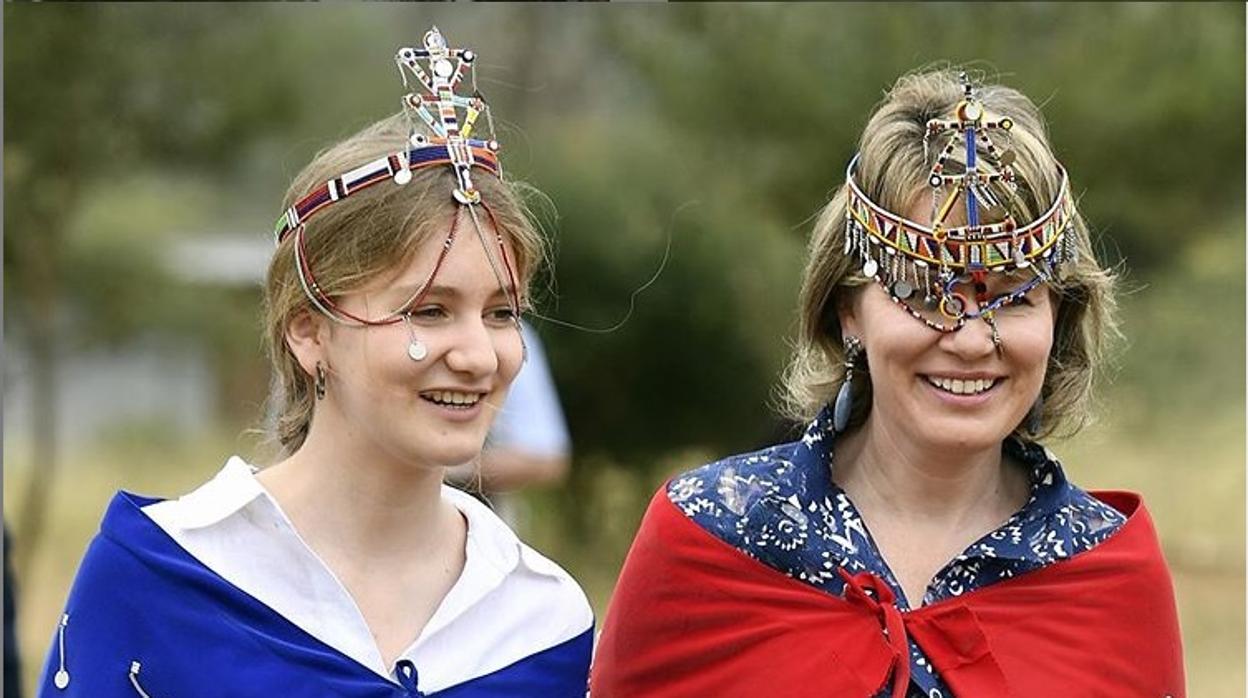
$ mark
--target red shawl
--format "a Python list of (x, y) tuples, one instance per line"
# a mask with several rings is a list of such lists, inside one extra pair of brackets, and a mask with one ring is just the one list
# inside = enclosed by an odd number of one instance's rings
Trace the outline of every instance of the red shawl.
[(888, 686), (895, 697), (904, 697), (910, 675), (906, 636), (914, 639), (958, 698), (1115, 697), (1184, 698), (1185, 688), (1180, 637), (1172, 585), (1151, 519), (1137, 494), (1102, 491), (1094, 495), (1129, 517), (1121, 529), (1100, 545), (1053, 565), (912, 611), (900, 612), (887, 585), (871, 574), (842, 575), (847, 581), (845, 598), (836, 597), (760, 563), (707, 532), (681, 513), (661, 489), (652, 501), (623, 568), (597, 646), (591, 685), (594, 698), (647, 698), (760, 696), (869, 698)]

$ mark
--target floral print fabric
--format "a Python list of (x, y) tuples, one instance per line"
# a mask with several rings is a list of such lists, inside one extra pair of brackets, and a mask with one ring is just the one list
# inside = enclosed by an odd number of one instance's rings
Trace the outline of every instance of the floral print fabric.
[[(834, 435), (830, 410), (826, 408), (798, 440), (712, 463), (672, 479), (666, 491), (670, 500), (699, 526), (762, 563), (834, 595), (842, 595), (844, 583), (836, 569), (841, 566), (851, 573), (872, 572), (891, 587), (903, 612), (908, 610), (904, 594), (847, 494), (832, 481)], [(921, 604), (929, 605), (1048, 565), (1093, 547), (1112, 535), (1125, 521), (1125, 516), (1067, 481), (1057, 460), (1044, 447), (1010, 438), (1003, 445), (1005, 454), (1029, 469), (1031, 493), (1025, 505), (997, 529), (985, 535), (945, 565), (930, 582)], [(953, 695), (912, 640), (910, 644), (912, 681), (908, 695), (923, 698), (949, 698)]]

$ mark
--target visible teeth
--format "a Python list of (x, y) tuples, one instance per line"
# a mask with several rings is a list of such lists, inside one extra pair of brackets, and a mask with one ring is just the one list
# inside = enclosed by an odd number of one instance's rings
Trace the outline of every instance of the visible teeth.
[(927, 377), (928, 381), (935, 386), (952, 393), (966, 395), (977, 394), (985, 391), (991, 388), (995, 383), (995, 379), (981, 379), (967, 380), (936, 377)]
[(476, 393), (467, 393), (455, 391), (430, 391), (422, 394), (427, 398), (438, 403), (469, 406), (475, 404), (480, 398), (480, 394)]

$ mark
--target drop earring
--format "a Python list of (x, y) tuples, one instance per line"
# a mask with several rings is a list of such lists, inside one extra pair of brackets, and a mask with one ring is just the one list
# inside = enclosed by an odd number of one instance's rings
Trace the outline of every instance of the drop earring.
[(409, 344), (407, 350), (409, 358), (414, 361), (422, 361), (427, 355), (428, 351), (426, 345), (417, 338), (414, 327), (412, 323), (410, 313), (404, 313), (403, 317), (409, 331)]
[(320, 401), (324, 399), (326, 394), (326, 384), (327, 378), (326, 373), (321, 362), (317, 362), (315, 366), (315, 371), (314, 388), (316, 400)]
[(836, 434), (844, 431), (848, 425), (853, 406), (854, 392), (853, 382), (855, 365), (863, 351), (862, 342), (855, 336), (846, 336), (844, 340), (846, 374), (835, 400), (833, 416), (833, 427)]

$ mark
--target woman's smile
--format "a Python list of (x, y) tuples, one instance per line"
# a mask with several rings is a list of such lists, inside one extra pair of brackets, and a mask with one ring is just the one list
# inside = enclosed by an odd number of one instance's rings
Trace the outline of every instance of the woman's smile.
[(942, 401), (961, 406), (975, 406), (989, 401), (996, 394), (1006, 378), (998, 376), (968, 377), (954, 377), (948, 374), (920, 374), (920, 378)]
[(436, 389), (419, 392), (419, 398), (432, 408), (434, 413), (439, 418), (454, 422), (469, 422), (475, 420), (483, 414), (488, 392), (473, 390)]

